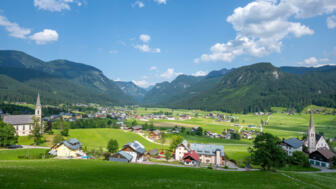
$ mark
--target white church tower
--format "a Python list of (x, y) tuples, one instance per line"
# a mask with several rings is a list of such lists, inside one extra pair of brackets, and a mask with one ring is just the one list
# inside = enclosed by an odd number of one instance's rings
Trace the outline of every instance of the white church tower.
[(35, 117), (38, 118), (39, 118), (40, 124), (41, 126), (42, 124), (42, 107), (40, 101), (40, 94), (38, 93), (36, 104), (35, 111)]
[(308, 139), (308, 152), (311, 153), (315, 151), (316, 151), (316, 138), (315, 134), (316, 136), (314, 124), (313, 122), (312, 111), (311, 109), (310, 114), (310, 120), (309, 127), (307, 135)]

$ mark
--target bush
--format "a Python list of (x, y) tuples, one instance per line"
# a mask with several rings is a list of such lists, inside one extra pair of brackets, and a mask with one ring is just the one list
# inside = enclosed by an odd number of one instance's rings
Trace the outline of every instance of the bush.
[(297, 165), (303, 167), (310, 167), (309, 160), (308, 156), (303, 152), (299, 151), (295, 151), (295, 153), (294, 151), (292, 157), (289, 158), (289, 163), (291, 163), (293, 165)]
[(117, 152), (119, 147), (118, 148), (118, 144), (117, 140), (111, 139), (110, 139), (108, 143), (107, 150), (108, 148), (108, 152), (113, 153)]
[(61, 134), (57, 134), (53, 139), (53, 144), (56, 144), (63, 141), (64, 139), (62, 135)]

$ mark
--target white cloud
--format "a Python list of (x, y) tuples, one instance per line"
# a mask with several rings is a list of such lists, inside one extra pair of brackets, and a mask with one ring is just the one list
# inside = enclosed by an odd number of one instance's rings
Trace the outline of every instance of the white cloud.
[(200, 71), (202, 70), (198, 71), (192, 74), (194, 76), (204, 76), (208, 74), (208, 72), (204, 71)]
[(55, 41), (59, 40), (58, 39), (58, 33), (54, 30), (49, 29), (45, 29), (41, 32), (38, 32), (34, 34), (29, 37), (30, 39), (35, 41), (37, 45), (38, 44), (41, 45)]
[(136, 85), (140, 87), (145, 88), (149, 87), (149, 86), (153, 84), (145, 80), (141, 80), (135, 81), (137, 80), (132, 80), (132, 82)]
[(149, 42), (151, 38), (150, 35), (145, 34), (141, 34), (139, 37), (139, 39), (145, 43)]
[(168, 68), (167, 71), (166, 71), (159, 76), (166, 79), (170, 79), (182, 74), (184, 73), (174, 72), (176, 71), (172, 68)]
[(334, 15), (327, 18), (327, 27), (330, 29), (336, 28), (336, 16)]
[(153, 71), (157, 70), (157, 67), (156, 66), (152, 66), (151, 65), (150, 70)]
[(322, 58), (310, 57), (301, 62), (296, 63), (301, 66), (310, 67), (318, 67), (326, 65), (335, 65), (333, 64), (329, 64), (330, 60), (327, 58)]
[(167, 0), (154, 0), (156, 3), (161, 4), (167, 4)]
[(229, 62), (238, 56), (243, 55), (250, 55), (256, 57), (262, 57), (274, 52), (281, 52), (282, 40), (286, 37), (290, 36), (297, 37), (301, 37), (305, 35), (311, 35), (315, 32), (308, 27), (299, 22), (289, 21), (290, 18), (307, 18), (330, 13), (336, 10), (336, 0), (258, 0), (250, 3), (243, 7), (239, 7), (234, 10), (233, 14), (227, 18), (227, 22), (231, 23), (236, 33), (236, 38), (225, 43), (218, 43), (212, 46), (209, 54), (204, 54), (200, 57), (195, 59), (195, 63), (213, 61), (222, 61)]
[(133, 47), (143, 52), (152, 53), (160, 53), (161, 51), (161, 49), (159, 48), (155, 48), (153, 49), (146, 44), (141, 44), (143, 45), (136, 45)]
[(121, 79), (119, 78), (117, 78), (113, 81), (121, 81)]
[(0, 26), (4, 26), (7, 31), (8, 31), (10, 36), (22, 39), (25, 39), (27, 35), (28, 35), (32, 32), (31, 31), (30, 29), (20, 27), (17, 23), (11, 22), (5, 17), (0, 15)]
[(38, 9), (45, 10), (53, 12), (59, 12), (65, 10), (70, 10), (70, 4), (73, 3), (77, 5), (78, 6), (82, 6), (82, 4), (81, 0), (34, 0), (34, 6), (38, 8)]
[(141, 1), (135, 1), (132, 5), (132, 7), (135, 7), (142, 8), (146, 5)]
[(116, 50), (111, 50), (110, 49), (109, 54), (117, 54), (119, 52)]
[(151, 51), (150, 47), (146, 44), (142, 44), (144, 45), (135, 45), (134, 47), (139, 50), (143, 52), (150, 52)]

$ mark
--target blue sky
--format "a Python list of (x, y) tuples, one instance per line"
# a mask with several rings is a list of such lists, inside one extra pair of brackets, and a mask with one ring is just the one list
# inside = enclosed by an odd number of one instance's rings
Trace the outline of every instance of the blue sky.
[(256, 1), (190, 0), (35, 0), (0, 0), (0, 49), (20, 50), (46, 61), (57, 59), (65, 59), (94, 66), (103, 71), (105, 75), (114, 80), (133, 81), (140, 86), (145, 87), (158, 82), (174, 79), (178, 74), (201, 75), (216, 69), (237, 67), (258, 62), (271, 62), (277, 66), (316, 66), (336, 63), (336, 0), (262, 0)]

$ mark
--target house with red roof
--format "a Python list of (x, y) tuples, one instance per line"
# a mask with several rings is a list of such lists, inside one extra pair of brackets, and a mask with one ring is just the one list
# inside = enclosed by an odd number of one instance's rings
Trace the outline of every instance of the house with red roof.
[(190, 151), (190, 152), (185, 153), (183, 157), (183, 163), (186, 165), (199, 165), (200, 156), (197, 152), (193, 151)]

